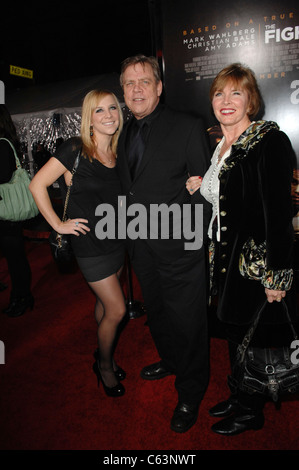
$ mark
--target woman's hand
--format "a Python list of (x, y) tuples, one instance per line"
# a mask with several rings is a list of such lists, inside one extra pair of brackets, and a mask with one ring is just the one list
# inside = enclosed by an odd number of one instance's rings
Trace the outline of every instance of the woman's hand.
[(286, 291), (277, 290), (273, 290), (266, 288), (265, 287), (265, 291), (267, 298), (268, 302), (272, 303), (274, 301), (280, 302), (285, 296), (286, 295)]
[(90, 228), (86, 225), (84, 224), (89, 223), (87, 219), (80, 218), (77, 218), (73, 219), (69, 219), (64, 222), (61, 221), (58, 225), (56, 229), (57, 233), (62, 234), (72, 234), (78, 236), (81, 234), (79, 233), (85, 234), (90, 231)]
[(191, 195), (199, 189), (202, 183), (202, 177), (198, 176), (190, 176), (186, 182), (186, 188), (190, 194)]
[(49, 196), (48, 187), (51, 185), (62, 175), (70, 177), (71, 175), (69, 171), (65, 168), (63, 164), (53, 157), (51, 157), (45, 165), (39, 170), (30, 183), (29, 188), (41, 213), (53, 229), (60, 234), (73, 234), (77, 236), (81, 234), (85, 234), (90, 231), (89, 227), (84, 224), (88, 223), (88, 219), (80, 218), (70, 219), (64, 222), (61, 221), (53, 207)]

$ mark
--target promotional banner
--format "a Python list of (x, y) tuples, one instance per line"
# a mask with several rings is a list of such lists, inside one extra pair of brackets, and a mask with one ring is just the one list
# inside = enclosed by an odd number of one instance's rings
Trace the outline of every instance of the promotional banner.
[[(299, 167), (299, 9), (297, 0), (264, 0), (247, 2), (239, 0), (222, 2), (217, 0), (202, 2), (195, 0), (160, 0), (162, 22), (161, 43), (166, 103), (176, 108), (201, 115), (209, 128), (215, 124), (209, 99), (209, 89), (214, 78), (221, 69), (234, 62), (239, 62), (250, 67), (256, 75), (264, 102), (264, 107), (257, 118), (276, 121), (280, 127), (289, 137), (295, 150)], [(293, 197), (296, 210), (294, 225), (298, 237), (299, 231), (299, 170), (294, 170)]]

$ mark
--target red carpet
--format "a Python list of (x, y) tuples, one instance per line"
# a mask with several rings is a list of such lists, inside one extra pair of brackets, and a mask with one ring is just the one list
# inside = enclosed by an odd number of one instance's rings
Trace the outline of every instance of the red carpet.
[[(225, 341), (215, 337), (211, 337), (211, 379), (206, 395), (202, 403), (197, 424), (187, 433), (178, 435), (170, 430), (169, 425), (177, 397), (173, 387), (174, 377), (168, 377), (160, 381), (148, 382), (141, 379), (139, 374), (142, 367), (158, 359), (144, 316), (128, 321), (120, 338), (116, 358), (121, 366), (128, 372), (125, 382), (126, 394), (118, 399), (107, 398), (101, 387), (97, 388), (96, 378), (92, 371), (93, 353), (96, 347), (96, 328), (93, 316), (94, 299), (79, 271), (73, 274), (61, 274), (53, 262), (47, 241), (27, 241), (28, 254), (33, 274), (33, 292), (35, 299), (35, 306), (33, 311), (15, 319), (0, 314), (0, 339), (5, 345), (5, 364), (0, 364), (0, 450), (96, 450), (135, 451), (139, 450), (164, 451), (185, 451), (188, 455), (200, 450), (299, 450), (299, 414), (298, 397), (284, 402), (278, 411), (271, 402), (265, 408), (266, 423), (262, 430), (228, 438), (216, 435), (209, 430), (215, 420), (208, 415), (208, 409), (227, 396), (226, 377), (229, 371), (228, 355)], [(0, 281), (9, 283), (5, 261), (0, 258)], [(9, 288), (0, 293), (0, 310), (8, 304)], [(135, 298), (142, 300), (135, 280)]]

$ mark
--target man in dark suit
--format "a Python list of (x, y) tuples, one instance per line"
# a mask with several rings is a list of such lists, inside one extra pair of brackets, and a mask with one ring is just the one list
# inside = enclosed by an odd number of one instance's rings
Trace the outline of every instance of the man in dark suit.
[[(208, 385), (208, 343), (206, 305), (206, 275), (204, 250), (201, 239), (199, 244), (198, 234), (206, 233), (209, 217), (207, 207), (199, 191), (191, 197), (186, 190), (185, 186), (188, 175), (204, 175), (210, 159), (210, 153), (201, 119), (171, 110), (160, 103), (162, 88), (159, 66), (155, 58), (139, 55), (125, 60), (122, 65), (121, 80), (126, 104), (133, 115), (125, 126), (119, 142), (117, 165), (128, 209), (145, 208), (147, 216), (142, 219), (138, 238), (128, 229), (128, 249), (134, 269), (141, 287), (151, 333), (161, 360), (142, 369), (141, 378), (148, 380), (160, 379), (173, 373), (176, 377), (175, 384), (178, 395), (178, 402), (171, 420), (171, 429), (177, 432), (185, 432), (196, 423), (200, 403)], [(188, 205), (193, 223), (190, 227), (195, 235), (193, 244), (187, 242), (186, 229), (186, 215), (184, 211)], [(157, 207), (163, 208), (161, 218), (157, 221)], [(200, 204), (204, 205), (203, 217), (198, 218)]]

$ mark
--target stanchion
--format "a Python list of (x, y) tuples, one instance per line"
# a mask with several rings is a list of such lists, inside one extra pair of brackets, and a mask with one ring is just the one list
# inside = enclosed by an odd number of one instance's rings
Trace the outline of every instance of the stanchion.
[(141, 302), (137, 301), (134, 300), (133, 294), (132, 271), (132, 269), (130, 261), (128, 255), (126, 258), (127, 280), (127, 301), (126, 305), (128, 314), (130, 319), (134, 319), (138, 318), (146, 313), (145, 310), (144, 306)]

